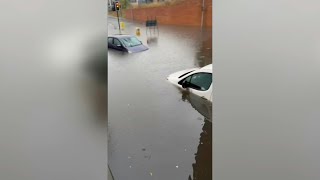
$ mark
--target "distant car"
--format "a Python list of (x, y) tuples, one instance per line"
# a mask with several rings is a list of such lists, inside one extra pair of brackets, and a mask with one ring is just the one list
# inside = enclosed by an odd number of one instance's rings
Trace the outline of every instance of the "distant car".
[(212, 64), (211, 64), (201, 68), (195, 68), (179, 71), (168, 76), (167, 79), (169, 82), (182, 89), (187, 90), (192, 93), (198, 96), (211, 102), (212, 102)]
[(136, 37), (132, 35), (113, 35), (108, 37), (108, 48), (109, 48), (113, 49), (130, 53), (134, 53), (143, 51), (148, 50), (148, 47), (144, 46), (140, 40)]

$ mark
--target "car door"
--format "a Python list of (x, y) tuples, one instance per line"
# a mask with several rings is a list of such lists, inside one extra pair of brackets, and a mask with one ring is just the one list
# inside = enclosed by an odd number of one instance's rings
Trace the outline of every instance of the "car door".
[(113, 45), (113, 39), (115, 38), (109, 37), (108, 38), (108, 48), (114, 48)]
[(211, 100), (212, 88), (212, 73), (206, 72), (198, 72), (188, 76), (185, 80), (187, 83), (188, 81), (188, 89), (190, 92), (210, 101)]
[(124, 49), (119, 39), (115, 38), (114, 37), (113, 42), (114, 48), (118, 50), (123, 51)]

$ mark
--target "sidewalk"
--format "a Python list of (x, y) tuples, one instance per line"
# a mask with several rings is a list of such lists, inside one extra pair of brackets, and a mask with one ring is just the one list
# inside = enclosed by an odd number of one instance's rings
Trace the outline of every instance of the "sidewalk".
[[(130, 22), (130, 18), (129, 20), (125, 18), (121, 17), (119, 17), (119, 20), (125, 22)], [(116, 19), (117, 21), (117, 17), (111, 16), (113, 15), (108, 15), (108, 18)]]

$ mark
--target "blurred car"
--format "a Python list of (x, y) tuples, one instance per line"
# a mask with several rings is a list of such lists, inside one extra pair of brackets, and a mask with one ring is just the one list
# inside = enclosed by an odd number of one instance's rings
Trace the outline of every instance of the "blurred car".
[(108, 37), (108, 48), (109, 48), (113, 49), (130, 53), (134, 53), (143, 51), (148, 50), (148, 47), (144, 46), (142, 42), (136, 37), (132, 35), (113, 35)]
[(213, 90), (212, 83), (212, 64), (199, 68), (193, 68), (180, 71), (179, 71), (168, 76), (167, 79), (169, 82), (180, 88), (188, 91), (198, 96), (211, 102), (212, 102), (212, 88)]

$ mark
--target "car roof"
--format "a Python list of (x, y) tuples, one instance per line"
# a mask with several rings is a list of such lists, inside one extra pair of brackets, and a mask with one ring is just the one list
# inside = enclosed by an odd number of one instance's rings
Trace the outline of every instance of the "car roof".
[(199, 69), (203, 69), (212, 70), (212, 64), (208, 64), (210, 65), (207, 65)]
[(122, 34), (115, 34), (108, 37), (110, 37), (121, 38), (119, 39), (123, 38), (132, 37), (136, 37), (134, 35)]

